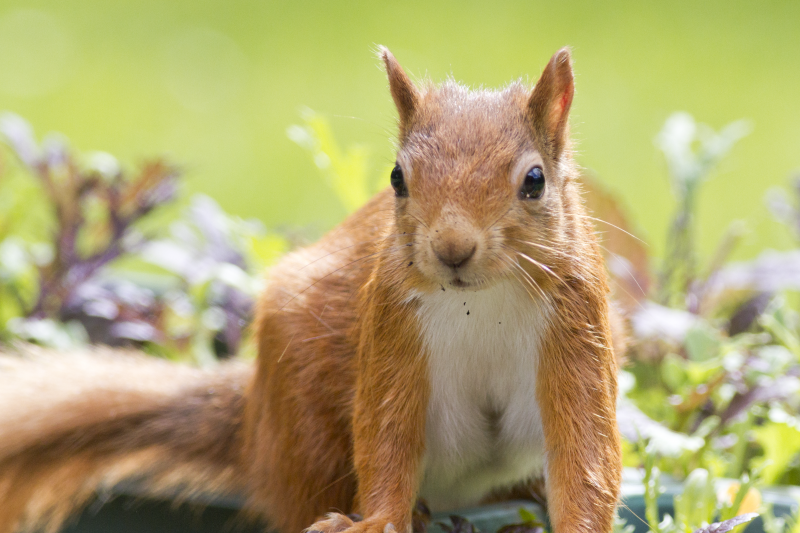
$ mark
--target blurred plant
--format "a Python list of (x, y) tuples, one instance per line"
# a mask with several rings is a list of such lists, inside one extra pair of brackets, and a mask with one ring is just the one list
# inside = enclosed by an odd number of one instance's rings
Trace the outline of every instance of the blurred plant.
[[(91, 341), (114, 345), (138, 343), (174, 357), (191, 354), (203, 363), (238, 350), (250, 314), (257, 283), (249, 273), (284, 251), (286, 242), (274, 236), (264, 237), (262, 227), (227, 216), (210, 198), (194, 197), (182, 220), (172, 224), (171, 238), (164, 238), (164, 225), (175, 216), (173, 206), (178, 195), (179, 171), (161, 159), (145, 164), (136, 175), (129, 175), (111, 154), (97, 153), (83, 157), (70, 149), (63, 137), (49, 134), (39, 146), (29, 125), (18, 116), (6, 113), (0, 117), (0, 135), (16, 157), (17, 165), (3, 164), (0, 181), (0, 339), (20, 338), (62, 348)], [(163, 271), (149, 267), (147, 263), (163, 267)]]
[(259, 292), (260, 283), (256, 274), (286, 251), (286, 240), (275, 235), (265, 235), (263, 227), (254, 221), (245, 221), (229, 216), (210, 198), (197, 194), (191, 201), (182, 219), (172, 223), (169, 238), (151, 240), (142, 247), (139, 256), (147, 262), (160, 267), (174, 275), (170, 290), (163, 294), (167, 309), (164, 328), (172, 339), (190, 339), (195, 357), (203, 361), (212, 361), (215, 355), (231, 355), (239, 353), (245, 329), (251, 321), (255, 295)]
[[(364, 145), (355, 145), (343, 151), (334, 137), (329, 121), (323, 116), (305, 107), (300, 113), (305, 125), (292, 125), (287, 130), (287, 137), (308, 151), (323, 177), (332, 188), (348, 213), (353, 212), (367, 202), (378, 189), (375, 183), (369, 183), (368, 160), (370, 151)], [(386, 170), (380, 176), (388, 176), (390, 170)], [(381, 181), (381, 186), (389, 182)]]
[[(665, 154), (679, 208), (669, 232), (667, 252), (656, 288), (649, 281), (647, 248), (631, 236), (631, 226), (618, 201), (589, 179), (590, 204), (598, 218), (616, 299), (629, 317), (631, 339), (628, 370), (621, 374), (620, 428), (630, 443), (646, 437), (657, 452), (658, 467), (681, 479), (702, 468), (716, 476), (738, 477), (757, 467), (765, 483), (799, 483), (800, 475), (800, 318), (789, 302), (785, 291), (800, 289), (800, 250), (769, 252), (750, 262), (725, 263), (744, 231), (743, 223), (733, 223), (707, 266), (700, 268), (692, 240), (697, 196), (701, 186), (729, 150), (749, 129), (741, 120), (716, 133), (682, 113), (671, 116), (655, 141)], [(774, 214), (800, 236), (800, 183), (794, 187), (796, 199), (791, 200), (783, 193), (771, 190), (767, 201)], [(627, 446), (626, 465), (642, 464), (644, 460), (634, 447)]]
[(511, 524), (501, 527), (496, 533), (545, 533), (545, 523), (532, 512), (524, 508), (519, 508), (518, 512), (520, 519), (520, 523)]
[(800, 533), (800, 506), (796, 507), (793, 513), (788, 516), (775, 516), (772, 506), (767, 506), (766, 510), (762, 513), (763, 523), (763, 528), (765, 533)]
[(652, 439), (648, 445), (639, 444), (639, 453), (643, 456), (645, 517), (651, 531), (655, 533), (704, 533), (728, 531), (755, 518), (760, 510), (761, 504), (759, 494), (752, 487), (752, 482), (747, 476), (743, 476), (740, 482), (729, 485), (733, 492), (719, 490), (720, 484), (713, 474), (706, 469), (698, 468), (690, 472), (683, 484), (680, 492), (673, 497), (673, 514), (659, 515), (659, 498), (664, 491), (661, 481), (661, 475), (657, 465), (657, 453), (652, 450)]
[(688, 294), (697, 274), (696, 253), (694, 246), (694, 222), (698, 190), (722, 158), (728, 153), (735, 143), (749, 132), (749, 125), (744, 121), (733, 122), (717, 133), (705, 125), (696, 123), (691, 115), (682, 112), (673, 114), (666, 122), (656, 141), (666, 157), (674, 195), (678, 203), (678, 209), (673, 219), (667, 242), (664, 265), (661, 269), (658, 298), (661, 304), (694, 307), (697, 303), (680, 301), (681, 297)]

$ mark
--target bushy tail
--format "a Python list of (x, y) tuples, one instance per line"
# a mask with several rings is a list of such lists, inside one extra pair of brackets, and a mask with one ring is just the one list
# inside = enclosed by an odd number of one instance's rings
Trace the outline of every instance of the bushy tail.
[(13, 354), (0, 353), (0, 533), (39, 528), (54, 532), (68, 515), (88, 502), (97, 490), (132, 476), (154, 491), (168, 490), (226, 492), (244, 492), (245, 475), (240, 464), (245, 386), (252, 372), (251, 365), (233, 362), (207, 372), (132, 353), (98, 349), (77, 353), (54, 353), (31, 347), (22, 347)]

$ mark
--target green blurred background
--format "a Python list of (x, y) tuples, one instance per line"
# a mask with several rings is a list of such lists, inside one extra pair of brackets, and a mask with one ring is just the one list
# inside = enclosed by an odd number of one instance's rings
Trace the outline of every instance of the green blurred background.
[(784, 227), (772, 221), (762, 200), (768, 187), (785, 184), (800, 163), (800, 1), (627, 2), (562, 1), (558, 2), (284, 2), (180, 0), (112, 0), (30, 1), (2, 0), (0, 7), (0, 110), (11, 110), (30, 120), (37, 132), (62, 131), (79, 150), (106, 150), (132, 165), (150, 156), (168, 154), (188, 171), (188, 189), (208, 193), (230, 212), (263, 220), (270, 227), (302, 225), (311, 236), (333, 226), (345, 213), (305, 151), (287, 138), (286, 128), (300, 121), (299, 110), (305, 105), (327, 116), (343, 146), (359, 143), (371, 149), (370, 168), (376, 180), (389, 181), (383, 174), (393, 161), (394, 110), (374, 51), (377, 44), (387, 45), (412, 75), (440, 80), (450, 75), (466, 84), (494, 87), (519, 77), (535, 79), (552, 53), (565, 44), (573, 46), (578, 89), (571, 119), (582, 165), (596, 173), (609, 188), (621, 196), (654, 255), (661, 254), (673, 205), (664, 160), (652, 141), (671, 112), (683, 109), (716, 129), (740, 117), (750, 120), (754, 131), (738, 144), (700, 196), (699, 246), (707, 257), (732, 219), (746, 219), (752, 229), (737, 257), (753, 256), (764, 247), (785, 247), (791, 240)]

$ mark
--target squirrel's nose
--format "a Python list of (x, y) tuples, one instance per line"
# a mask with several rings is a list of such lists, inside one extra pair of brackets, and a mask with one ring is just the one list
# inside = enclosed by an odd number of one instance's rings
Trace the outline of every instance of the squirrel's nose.
[(473, 240), (459, 242), (449, 241), (435, 243), (432, 245), (434, 253), (439, 260), (446, 266), (454, 269), (465, 265), (468, 261), (475, 253), (477, 245)]

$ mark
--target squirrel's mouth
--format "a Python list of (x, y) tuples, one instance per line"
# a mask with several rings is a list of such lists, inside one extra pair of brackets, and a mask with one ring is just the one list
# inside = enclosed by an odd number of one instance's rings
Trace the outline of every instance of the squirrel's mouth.
[(467, 281), (458, 276), (454, 276), (450, 281), (451, 286), (457, 289), (464, 289), (477, 290), (485, 288), (487, 284), (486, 280), (473, 280)]
[(468, 282), (464, 281), (460, 278), (459, 277), (455, 277), (451, 282), (453, 286), (460, 288), (464, 288), (469, 287), (473, 285)]

